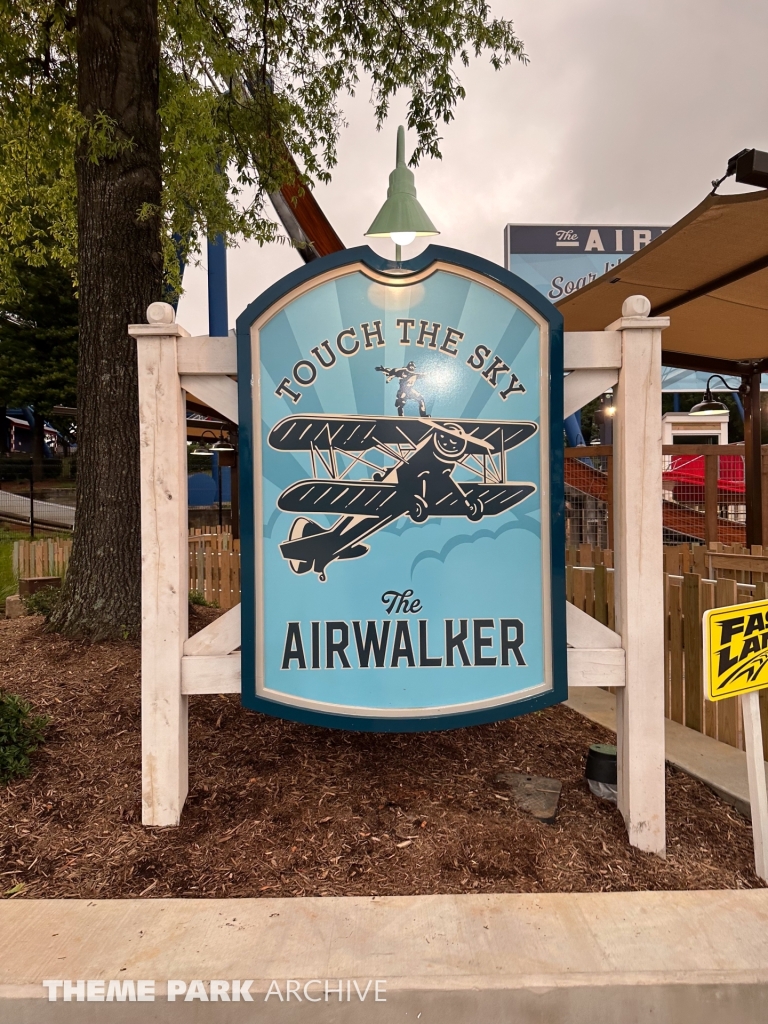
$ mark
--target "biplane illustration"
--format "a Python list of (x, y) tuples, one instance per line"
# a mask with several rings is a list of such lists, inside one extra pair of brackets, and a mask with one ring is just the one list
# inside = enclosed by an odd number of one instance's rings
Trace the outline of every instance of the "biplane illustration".
[[(473, 522), (506, 512), (536, 491), (536, 484), (506, 480), (506, 454), (536, 433), (538, 424), (528, 422), (305, 414), (289, 416), (278, 423), (269, 432), (268, 443), (277, 451), (310, 453), (313, 477), (293, 483), (281, 493), (276, 504), (283, 511), (299, 514), (279, 549), (295, 574), (314, 572), (325, 582), (327, 566), (333, 561), (363, 557), (371, 548), (362, 541), (403, 515), (420, 524), (432, 516), (463, 516)], [(325, 527), (306, 516), (322, 514), (339, 516), (330, 527)], [(365, 467), (372, 472), (362, 479), (351, 476)], [(460, 480), (453, 475), (460, 468), (464, 471)]]

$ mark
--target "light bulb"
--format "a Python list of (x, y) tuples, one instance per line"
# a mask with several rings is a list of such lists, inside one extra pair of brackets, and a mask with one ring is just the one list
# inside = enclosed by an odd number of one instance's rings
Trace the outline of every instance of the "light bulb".
[(402, 246), (406, 246), (412, 243), (415, 239), (416, 235), (416, 231), (397, 231), (390, 233), (390, 237), (395, 244)]

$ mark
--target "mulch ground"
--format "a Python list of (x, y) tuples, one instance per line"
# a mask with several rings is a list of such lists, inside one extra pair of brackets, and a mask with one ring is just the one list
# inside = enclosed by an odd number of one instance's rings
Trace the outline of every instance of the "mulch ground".
[[(617, 808), (590, 795), (582, 773), (589, 743), (613, 739), (609, 733), (563, 706), (502, 723), (450, 732), (403, 736), (344, 733), (280, 721), (243, 710), (234, 696), (197, 697), (190, 700), (190, 790), (180, 828), (146, 830), (140, 822), (139, 650), (130, 643), (83, 644), (45, 633), (40, 618), (0, 621), (0, 683), (5, 691), (20, 694), (52, 719), (46, 744), (34, 755), (32, 775), (0, 790), (0, 894), (10, 897), (179, 897), (361, 895), (481, 892), (549, 892), (756, 887), (750, 823), (701, 784), (674, 769), (667, 769), (668, 860), (630, 849)], [(550, 776), (564, 783), (556, 824), (542, 825), (515, 807), (492, 781), (500, 769)], [(203, 611), (195, 619), (198, 629), (212, 613)]]

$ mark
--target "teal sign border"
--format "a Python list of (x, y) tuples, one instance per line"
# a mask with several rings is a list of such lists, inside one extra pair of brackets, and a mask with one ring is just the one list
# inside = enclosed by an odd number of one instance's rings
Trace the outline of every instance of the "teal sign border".
[[(399, 265), (380, 257), (367, 247), (346, 250), (312, 262), (281, 279), (250, 304), (237, 320), (240, 462), (242, 635), (241, 646), (242, 681), (241, 700), (245, 707), (277, 717), (300, 722), (358, 731), (391, 732), (418, 732), (456, 728), (502, 720), (539, 710), (567, 699), (567, 677), (563, 447), (563, 322), (561, 313), (531, 285), (496, 264), (468, 253), (439, 246), (430, 246), (414, 259)], [(438, 262), (467, 269), (485, 277), (524, 300), (548, 322), (550, 339), (549, 374), (550, 617), (552, 688), (528, 698), (460, 713), (401, 717), (379, 717), (326, 713), (263, 697), (256, 693), (256, 638), (255, 634), (256, 552), (254, 493), (255, 437), (253, 418), (251, 326), (284, 296), (327, 272), (353, 264), (363, 264), (375, 272), (385, 274), (397, 269), (416, 274)]]

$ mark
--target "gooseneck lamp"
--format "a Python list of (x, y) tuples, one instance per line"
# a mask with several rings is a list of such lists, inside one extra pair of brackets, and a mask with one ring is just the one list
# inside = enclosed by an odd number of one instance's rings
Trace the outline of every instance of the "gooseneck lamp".
[[(218, 439), (213, 431), (209, 430), (203, 430), (201, 434), (198, 442), (190, 451), (191, 455), (213, 456), (213, 452), (231, 452), (235, 450), (234, 445), (230, 442), (224, 439), (223, 430), (221, 430)], [(214, 443), (209, 447), (205, 439), (206, 433), (214, 439)]]
[(389, 177), (389, 185), (386, 200), (365, 235), (372, 237), (390, 237), (396, 244), (396, 261), (400, 263), (402, 256), (401, 247), (411, 244), (416, 237), (434, 236), (439, 233), (417, 199), (413, 173), (407, 166), (405, 160), (405, 131), (403, 126), (399, 126), (397, 134), (396, 167)]
[(689, 411), (689, 415), (704, 416), (721, 414), (728, 411), (728, 407), (722, 402), (714, 398), (711, 389), (711, 381), (715, 379), (720, 379), (728, 391), (738, 390), (728, 385), (728, 384), (720, 374), (713, 374), (708, 378), (704, 397), (703, 401), (693, 406)]

